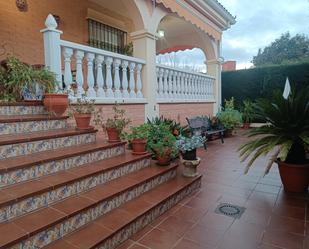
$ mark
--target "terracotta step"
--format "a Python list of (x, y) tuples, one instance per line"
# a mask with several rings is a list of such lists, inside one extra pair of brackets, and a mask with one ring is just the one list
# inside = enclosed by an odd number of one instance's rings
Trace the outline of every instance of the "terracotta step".
[(45, 131), (41, 131), (28, 133), (4, 135), (0, 135), (0, 159), (3, 159), (11, 157), (25, 155), (42, 151), (52, 150), (60, 148), (68, 147), (70, 146), (95, 142), (97, 130), (78, 130), (74, 128), (68, 128), (64, 129), (60, 129)]
[(80, 166), (84, 164), (89, 163), (119, 155), (124, 153), (125, 149), (125, 142), (113, 143), (108, 143), (100, 138), (97, 142), (92, 143), (53, 150), (53, 152), (45, 151), (27, 155), (0, 160), (0, 187), (6, 187), (6, 186), (30, 180), (35, 178)]
[(63, 129), (68, 127), (66, 119), (69, 117), (67, 116), (58, 117), (50, 115), (39, 114), (37, 115), (0, 115), (0, 135), (8, 134), (12, 134), (28, 132), (42, 131), (44, 130)]
[(122, 155), (99, 161), (68, 170), (59, 172), (48, 176), (44, 176), (38, 179), (10, 186), (4, 189), (0, 190), (0, 222), (3, 222), (30, 212), (37, 209), (56, 202), (73, 195), (83, 192), (121, 176), (146, 167), (150, 166), (150, 155), (148, 154), (141, 156), (135, 156), (130, 153), (127, 153)]
[(43, 105), (43, 102), (41, 101), (30, 102), (26, 101), (26, 102), (6, 103), (0, 103), (0, 115), (18, 115), (37, 114), (48, 114)]
[(8, 233), (8, 236), (0, 236), (0, 248), (6, 248), (13, 246), (20, 248), (41, 248), (51, 242), (76, 230), (82, 226), (109, 212), (113, 209), (118, 207), (126, 202), (167, 181), (176, 175), (177, 165), (166, 167), (159, 167), (155, 166), (146, 168), (141, 170), (119, 178), (108, 183), (97, 187), (80, 195), (68, 198), (67, 199), (6, 223), (0, 224), (0, 234), (4, 235)]
[(47, 246), (48, 249), (78, 249), (103, 248), (113, 249), (129, 238), (134, 234), (152, 222), (158, 217), (180, 201), (183, 198), (199, 188), (201, 181), (201, 176), (194, 178), (185, 178), (181, 176), (177, 176), (176, 178), (165, 183), (145, 193), (139, 197), (131, 201), (124, 204), (118, 208), (97, 219), (78, 230)]

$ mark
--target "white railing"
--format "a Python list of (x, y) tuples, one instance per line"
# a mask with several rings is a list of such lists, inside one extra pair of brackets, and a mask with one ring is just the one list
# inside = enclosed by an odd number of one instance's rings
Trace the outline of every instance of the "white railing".
[(162, 65), (156, 65), (157, 81), (157, 101), (162, 103), (163, 102), (215, 102), (213, 89), (215, 78), (205, 74), (201, 73), (197, 73), (180, 69), (170, 67)]
[[(62, 88), (62, 74), (65, 87), (74, 97), (79, 97), (85, 93), (90, 99), (95, 99), (97, 103), (122, 102), (131, 102), (133, 103), (146, 102), (142, 92), (143, 84), (141, 77), (142, 70), (145, 64), (144, 60), (107, 51), (59, 39), (62, 32), (56, 29), (57, 25), (52, 15), (49, 15), (45, 21), (46, 29), (42, 30), (44, 37), (45, 63), (56, 75), (60, 88)], [(76, 88), (72, 88), (74, 82)]]

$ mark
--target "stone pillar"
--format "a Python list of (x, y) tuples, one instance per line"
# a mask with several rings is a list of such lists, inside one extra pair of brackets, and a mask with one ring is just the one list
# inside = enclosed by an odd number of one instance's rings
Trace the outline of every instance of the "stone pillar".
[(156, 38), (154, 33), (151, 33), (146, 30), (142, 30), (131, 33), (131, 37), (133, 42), (134, 57), (140, 58), (145, 60), (146, 64), (143, 68), (141, 78), (142, 76), (143, 88), (143, 94), (147, 101), (145, 108), (145, 119), (149, 118), (151, 119), (159, 115), (159, 106), (156, 100), (156, 86), (157, 82), (156, 75)]
[(216, 102), (215, 104), (214, 102), (214, 108), (213, 112), (214, 116), (221, 108), (222, 102), (222, 97), (221, 90), (222, 92), (221, 79), (221, 61), (217, 59), (213, 60), (206, 61), (207, 69), (207, 74), (215, 78), (214, 89), (214, 95)]

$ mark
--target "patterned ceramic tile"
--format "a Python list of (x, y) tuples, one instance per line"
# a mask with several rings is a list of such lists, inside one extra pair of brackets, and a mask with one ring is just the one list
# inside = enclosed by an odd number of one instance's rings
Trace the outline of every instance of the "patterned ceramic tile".
[(67, 127), (67, 121), (65, 120), (42, 120), (40, 121), (21, 122), (7, 123), (0, 123), (0, 134), (12, 134), (29, 132), (40, 131), (65, 128)]
[(42, 151), (50, 150), (77, 145), (95, 142), (96, 138), (96, 133), (89, 133), (87, 134), (83, 134), (65, 137), (56, 138), (36, 141), (7, 145), (0, 146), (0, 160), (3, 159), (18, 156), (29, 154)]
[[(0, 187), (8, 186), (9, 185), (18, 183), (40, 177), (46, 175), (58, 172), (62, 170), (68, 170), (72, 168), (77, 167), (89, 163), (94, 162), (115, 156), (122, 155), (125, 151), (125, 145), (121, 145), (116, 147), (105, 149), (85, 154), (67, 158), (60, 160), (43, 163), (40, 163), (31, 167), (24, 168), (12, 171), (10, 171), (0, 174)], [(123, 170), (126, 172), (131, 172), (128, 170)]]
[[(129, 194), (125, 193), (119, 194), (90, 208), (67, 219), (59, 224), (57, 224), (45, 231), (39, 233), (19, 243), (22, 248), (40, 248), (47, 245), (53, 241), (70, 233), (84, 225), (96, 219), (102, 215), (119, 206), (123, 204), (129, 200), (138, 196), (144, 193), (144, 192), (140, 190), (147, 188), (134, 188), (128, 190)], [(175, 169), (157, 177), (159, 179), (154, 179), (147, 182), (140, 184), (143, 185), (150, 185), (152, 189), (159, 184), (161, 184), (167, 181), (176, 175), (176, 170)], [(144, 218), (140, 221), (138, 221), (139, 226), (143, 226), (147, 225), (151, 221), (154, 216), (150, 214), (149, 218)], [(130, 230), (123, 232), (122, 238), (126, 238), (132, 234), (132, 227)], [(142, 228), (136, 226), (135, 231)], [(130, 196), (130, 198), (125, 198), (125, 196)], [(108, 243), (117, 244), (114, 242), (110, 242)], [(171, 201), (170, 205), (171, 207), (173, 203)]]
[[(124, 166), (123, 167), (129, 170), (122, 170), (122, 167), (121, 167), (97, 174), (72, 183), (52, 190), (47, 192), (18, 201), (13, 204), (3, 207), (0, 211), (0, 223), (32, 211), (68, 197), (88, 190), (100, 184), (103, 184), (119, 177), (149, 166), (150, 164), (150, 159), (145, 159), (134, 162)], [(153, 179), (151, 187), (161, 181), (160, 177), (157, 179)], [(142, 187), (147, 189), (150, 187)]]
[(36, 114), (47, 114), (47, 112), (44, 108), (44, 106), (0, 106), (0, 115), (17, 115)]

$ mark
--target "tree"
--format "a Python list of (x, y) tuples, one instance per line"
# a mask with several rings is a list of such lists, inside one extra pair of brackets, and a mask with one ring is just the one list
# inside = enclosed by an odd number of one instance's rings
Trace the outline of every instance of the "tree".
[(256, 66), (262, 66), (271, 64), (275, 65), (288, 64), (304, 61), (309, 61), (309, 38), (303, 34), (298, 34), (292, 37), (289, 32), (283, 34), (277, 39), (268, 46), (263, 49), (260, 48), (257, 55), (253, 57), (252, 63)]

